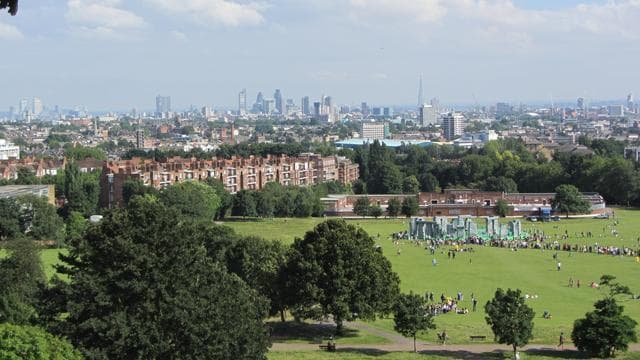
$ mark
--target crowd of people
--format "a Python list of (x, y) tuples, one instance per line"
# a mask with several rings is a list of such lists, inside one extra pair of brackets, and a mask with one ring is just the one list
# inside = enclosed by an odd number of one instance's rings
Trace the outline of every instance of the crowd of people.
[[(435, 316), (448, 313), (454, 313), (464, 315), (470, 312), (469, 308), (462, 305), (464, 301), (464, 297), (463, 293), (459, 291), (455, 297), (447, 296), (443, 293), (442, 293), (437, 301), (434, 296), (434, 292), (429, 292), (425, 293), (425, 298), (428, 303), (428, 310), (431, 315)], [(475, 312), (477, 308), (478, 300), (476, 296), (472, 292), (471, 297), (471, 311)]]

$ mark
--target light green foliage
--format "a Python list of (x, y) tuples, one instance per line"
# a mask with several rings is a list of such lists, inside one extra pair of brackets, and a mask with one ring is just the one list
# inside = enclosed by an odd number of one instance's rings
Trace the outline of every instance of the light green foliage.
[(79, 352), (75, 350), (69, 342), (63, 339), (54, 336), (37, 327), (6, 324), (0, 324), (0, 359), (7, 360), (80, 360), (83, 358)]
[(512, 345), (515, 356), (517, 348), (526, 345), (533, 337), (533, 320), (535, 313), (529, 306), (525, 304), (525, 298), (520, 290), (514, 290), (508, 289), (505, 293), (502, 289), (498, 288), (493, 299), (487, 302), (485, 306), (486, 318), (487, 323), (491, 326), (495, 339), (498, 343)]
[(400, 333), (404, 336), (413, 338), (414, 352), (416, 351), (416, 334), (435, 328), (431, 314), (427, 310), (427, 304), (422, 296), (410, 292), (409, 294), (401, 294), (398, 298), (394, 307), (394, 330)]

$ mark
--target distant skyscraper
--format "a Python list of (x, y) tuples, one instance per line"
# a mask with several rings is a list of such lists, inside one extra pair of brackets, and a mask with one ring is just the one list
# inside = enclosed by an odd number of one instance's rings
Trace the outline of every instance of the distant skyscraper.
[(418, 99), (418, 107), (420, 107), (425, 104), (424, 103), (423, 86), (423, 82), (422, 75), (421, 75), (419, 80)]
[(19, 103), (19, 114), (21, 118), (28, 110), (29, 112), (29, 103), (28, 99), (21, 99)]
[(280, 89), (276, 89), (274, 95), (275, 105), (275, 109), (278, 113), (283, 114), (285, 114), (284, 107), (283, 97), (281, 92)]
[(301, 105), (301, 109), (303, 114), (305, 115), (309, 115), (311, 114), (310, 103), (310, 98), (307, 96), (306, 96), (302, 98)]
[(577, 105), (577, 109), (582, 110), (584, 110), (585, 100), (583, 97), (578, 97), (576, 105)]
[(622, 105), (612, 105), (608, 106), (608, 112), (609, 116), (621, 117), (624, 116), (624, 106)]
[(313, 103), (314, 107), (314, 114), (312, 114), (316, 117), (319, 117), (321, 114), (322, 110), (322, 106), (321, 102), (315, 102)]
[(462, 135), (463, 131), (464, 122), (464, 118), (461, 114), (453, 113), (449, 113), (443, 117), (443, 125), (444, 135), (447, 140), (452, 140), (461, 135)]
[(144, 149), (145, 145), (144, 146), (145, 140), (145, 136), (144, 129), (138, 128), (136, 131), (136, 148), (139, 149)]
[(32, 109), (32, 113), (36, 116), (40, 115), (43, 111), (43, 106), (42, 101), (38, 98), (33, 98)]
[(384, 107), (383, 110), (383, 116), (385, 117), (389, 117), (393, 116), (393, 108), (389, 107)]
[(243, 90), (239, 92), (238, 99), (238, 115), (245, 115), (247, 111), (247, 94), (246, 89), (243, 89)]
[(171, 100), (170, 96), (164, 96), (158, 95), (156, 98), (156, 115), (161, 116), (170, 112), (171, 112)]
[(264, 99), (263, 106), (263, 113), (268, 114), (270, 114), (274, 112), (275, 108), (275, 100), (273, 99)]
[(256, 99), (256, 101), (253, 106), (252, 111), (255, 113), (263, 113), (264, 111), (264, 97), (262, 93), (263, 92), (258, 92)]
[(323, 95), (323, 105), (324, 109), (323, 114), (328, 115), (332, 114), (334, 110), (334, 108), (332, 98), (333, 97), (329, 96), (324, 97)]
[(432, 105), (423, 104), (419, 109), (419, 120), (420, 126), (425, 127), (437, 124), (437, 113), (435, 109)]
[(371, 111), (367, 103), (368, 102), (362, 102), (361, 105), (361, 113), (366, 117), (370, 115), (370, 111)]
[(635, 111), (634, 110), (635, 105), (634, 102), (634, 98), (632, 93), (631, 93), (627, 95), (627, 109), (631, 112)]

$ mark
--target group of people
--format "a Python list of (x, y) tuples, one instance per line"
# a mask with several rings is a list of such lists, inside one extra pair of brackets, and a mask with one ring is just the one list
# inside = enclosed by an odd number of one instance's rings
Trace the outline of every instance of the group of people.
[[(429, 313), (434, 316), (451, 312), (458, 314), (467, 314), (471, 311), (466, 307), (462, 307), (461, 305), (464, 300), (464, 296), (462, 292), (459, 291), (454, 299), (454, 297), (447, 296), (443, 293), (440, 295), (439, 302), (435, 301), (433, 292), (429, 292), (425, 293), (425, 298), (429, 304), (428, 309)], [(471, 301), (472, 311), (475, 312), (477, 308), (478, 300), (472, 292), (471, 297)]]

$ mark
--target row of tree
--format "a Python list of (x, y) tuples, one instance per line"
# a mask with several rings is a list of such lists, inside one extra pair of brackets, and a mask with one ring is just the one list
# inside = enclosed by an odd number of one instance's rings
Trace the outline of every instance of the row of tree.
[(599, 192), (608, 202), (627, 205), (640, 203), (640, 173), (635, 162), (623, 158), (624, 143), (611, 140), (585, 141), (585, 145), (592, 146), (595, 155), (586, 155), (570, 153), (556, 153), (550, 161), (543, 153), (532, 153), (525, 147), (524, 142), (518, 139), (505, 139), (489, 142), (481, 149), (464, 150), (446, 145), (431, 146), (426, 148), (414, 146), (404, 146), (395, 150), (388, 148), (376, 141), (351, 153), (351, 158), (359, 165), (360, 179), (353, 187), (354, 192), (365, 194), (393, 194), (437, 191), (441, 189), (463, 187), (491, 191), (514, 192), (551, 192), (561, 184), (572, 184), (584, 192)]
[[(638, 341), (635, 329), (637, 322), (623, 313), (623, 306), (618, 305), (616, 295), (630, 295), (629, 287), (617, 283), (612, 275), (602, 275), (599, 285), (608, 289), (605, 297), (594, 304), (595, 310), (591, 312), (586, 313), (585, 318), (579, 319), (574, 322), (571, 338), (577, 349), (594, 357), (605, 358), (614, 358), (617, 351), (626, 351), (629, 344)], [(498, 287), (493, 298), (485, 304), (486, 322), (491, 328), (497, 342), (512, 346), (515, 356), (518, 348), (527, 345), (533, 337), (533, 333), (535, 312), (526, 303), (525, 297), (520, 290), (503, 290)], [(417, 294), (410, 293), (400, 295), (394, 307), (394, 329), (405, 336), (413, 338), (415, 352), (417, 334), (423, 333), (435, 328), (433, 316), (428, 307), (428, 300)]]

